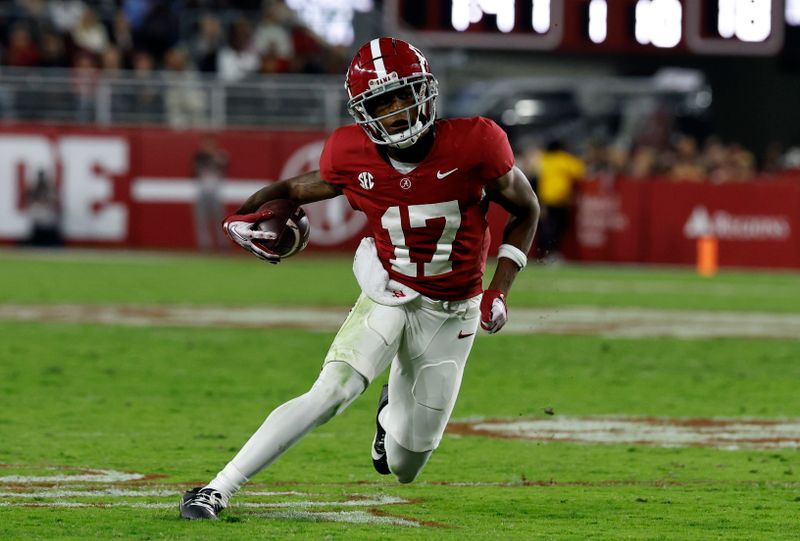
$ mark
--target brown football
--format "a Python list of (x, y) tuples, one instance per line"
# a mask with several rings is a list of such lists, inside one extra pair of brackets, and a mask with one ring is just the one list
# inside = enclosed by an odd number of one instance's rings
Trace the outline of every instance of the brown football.
[(282, 258), (291, 257), (305, 248), (309, 240), (310, 232), (310, 225), (307, 217), (302, 207), (287, 199), (279, 199), (266, 202), (260, 207), (258, 211), (269, 210), (273, 212), (272, 216), (253, 225), (253, 229), (275, 233), (275, 239), (253, 240), (254, 244), (259, 245), (277, 254)]

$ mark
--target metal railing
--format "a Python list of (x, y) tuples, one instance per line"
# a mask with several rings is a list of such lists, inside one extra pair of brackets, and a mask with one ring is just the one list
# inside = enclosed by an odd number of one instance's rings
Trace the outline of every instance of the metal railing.
[(243, 82), (227, 83), (210, 76), (193, 72), (154, 72), (145, 76), (138, 76), (130, 71), (112, 75), (74, 70), (4, 68), (0, 74), (0, 119), (19, 121), (50, 121), (110, 125), (164, 125), (181, 128), (265, 127), (331, 129), (350, 121), (345, 108), (346, 97), (341, 76), (313, 75), (293, 75), (263, 76)]

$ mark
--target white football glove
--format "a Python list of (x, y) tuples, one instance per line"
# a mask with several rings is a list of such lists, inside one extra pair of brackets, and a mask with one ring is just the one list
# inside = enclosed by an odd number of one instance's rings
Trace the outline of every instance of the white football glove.
[(271, 251), (262, 245), (258, 245), (253, 242), (255, 240), (275, 240), (278, 236), (273, 232), (267, 232), (253, 229), (254, 224), (260, 221), (271, 218), (273, 212), (268, 210), (248, 214), (238, 215), (234, 214), (225, 219), (223, 223), (223, 228), (228, 237), (243, 248), (259, 258), (272, 264), (278, 264), (281, 260), (279, 255)]
[(492, 334), (499, 332), (508, 320), (507, 308), (504, 294), (500, 290), (485, 290), (482, 298), (480, 307), (481, 313), (481, 320), (480, 322), (481, 328)]

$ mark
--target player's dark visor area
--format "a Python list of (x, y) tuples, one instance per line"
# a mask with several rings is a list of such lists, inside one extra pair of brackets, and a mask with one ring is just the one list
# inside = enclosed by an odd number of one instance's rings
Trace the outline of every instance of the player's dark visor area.
[(397, 102), (397, 109), (405, 108), (413, 104), (415, 99), (414, 93), (409, 86), (380, 94), (365, 101), (365, 107), (367, 111), (371, 116), (375, 116), (379, 113), (386, 114), (388, 109)]

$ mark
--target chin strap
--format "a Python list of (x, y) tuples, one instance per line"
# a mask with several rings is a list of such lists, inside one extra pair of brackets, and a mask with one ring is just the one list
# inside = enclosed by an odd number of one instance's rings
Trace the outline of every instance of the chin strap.
[[(407, 148), (411, 146), (416, 143), (419, 138), (423, 135), (423, 132), (420, 132), (415, 135), (404, 140), (394, 143), (390, 142), (388, 146), (395, 148), (402, 149)], [(389, 135), (388, 137), (390, 141), (394, 138), (401, 138), (413, 130), (420, 130), (422, 126), (422, 122), (418, 119), (414, 126), (405, 131), (395, 135)]]

